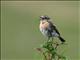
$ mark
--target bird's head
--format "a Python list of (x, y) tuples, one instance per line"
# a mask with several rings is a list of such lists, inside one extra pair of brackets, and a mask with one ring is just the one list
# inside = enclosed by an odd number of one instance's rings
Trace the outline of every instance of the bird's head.
[(49, 17), (45, 15), (44, 16), (40, 16), (40, 20), (50, 20), (50, 17)]

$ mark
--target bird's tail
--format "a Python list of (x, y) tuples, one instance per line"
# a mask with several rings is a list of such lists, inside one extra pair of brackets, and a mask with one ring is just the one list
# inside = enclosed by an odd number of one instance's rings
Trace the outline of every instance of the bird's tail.
[(66, 41), (60, 36), (58, 38), (60, 39), (62, 43)]

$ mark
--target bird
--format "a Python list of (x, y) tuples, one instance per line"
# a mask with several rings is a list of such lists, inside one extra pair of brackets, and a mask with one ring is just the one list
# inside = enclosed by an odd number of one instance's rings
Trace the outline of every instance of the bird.
[(39, 28), (41, 32), (44, 36), (48, 37), (48, 39), (49, 41), (51, 37), (52, 39), (52, 41), (54, 37), (60, 38), (58, 39), (63, 43), (66, 41), (62, 38), (60, 33), (53, 22), (52, 22), (50, 17), (46, 15), (44, 15), (39, 17), (41, 18), (39, 19), (40, 21)]

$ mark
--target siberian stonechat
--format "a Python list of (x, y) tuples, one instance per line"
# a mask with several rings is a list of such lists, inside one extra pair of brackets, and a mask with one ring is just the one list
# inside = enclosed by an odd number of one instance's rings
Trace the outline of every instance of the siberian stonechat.
[(59, 38), (59, 39), (62, 43), (66, 41), (61, 37), (61, 36), (55, 25), (52, 23), (50, 17), (46, 16), (40, 16), (40, 23), (39, 27), (41, 32), (43, 35), (48, 37), (48, 41), (50, 38), (56, 37)]

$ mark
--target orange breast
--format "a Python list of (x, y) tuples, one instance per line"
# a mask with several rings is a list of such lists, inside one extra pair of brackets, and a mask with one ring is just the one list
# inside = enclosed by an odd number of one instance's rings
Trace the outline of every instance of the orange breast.
[(46, 21), (44, 21), (40, 23), (40, 28), (45, 29), (49, 27), (49, 23)]

